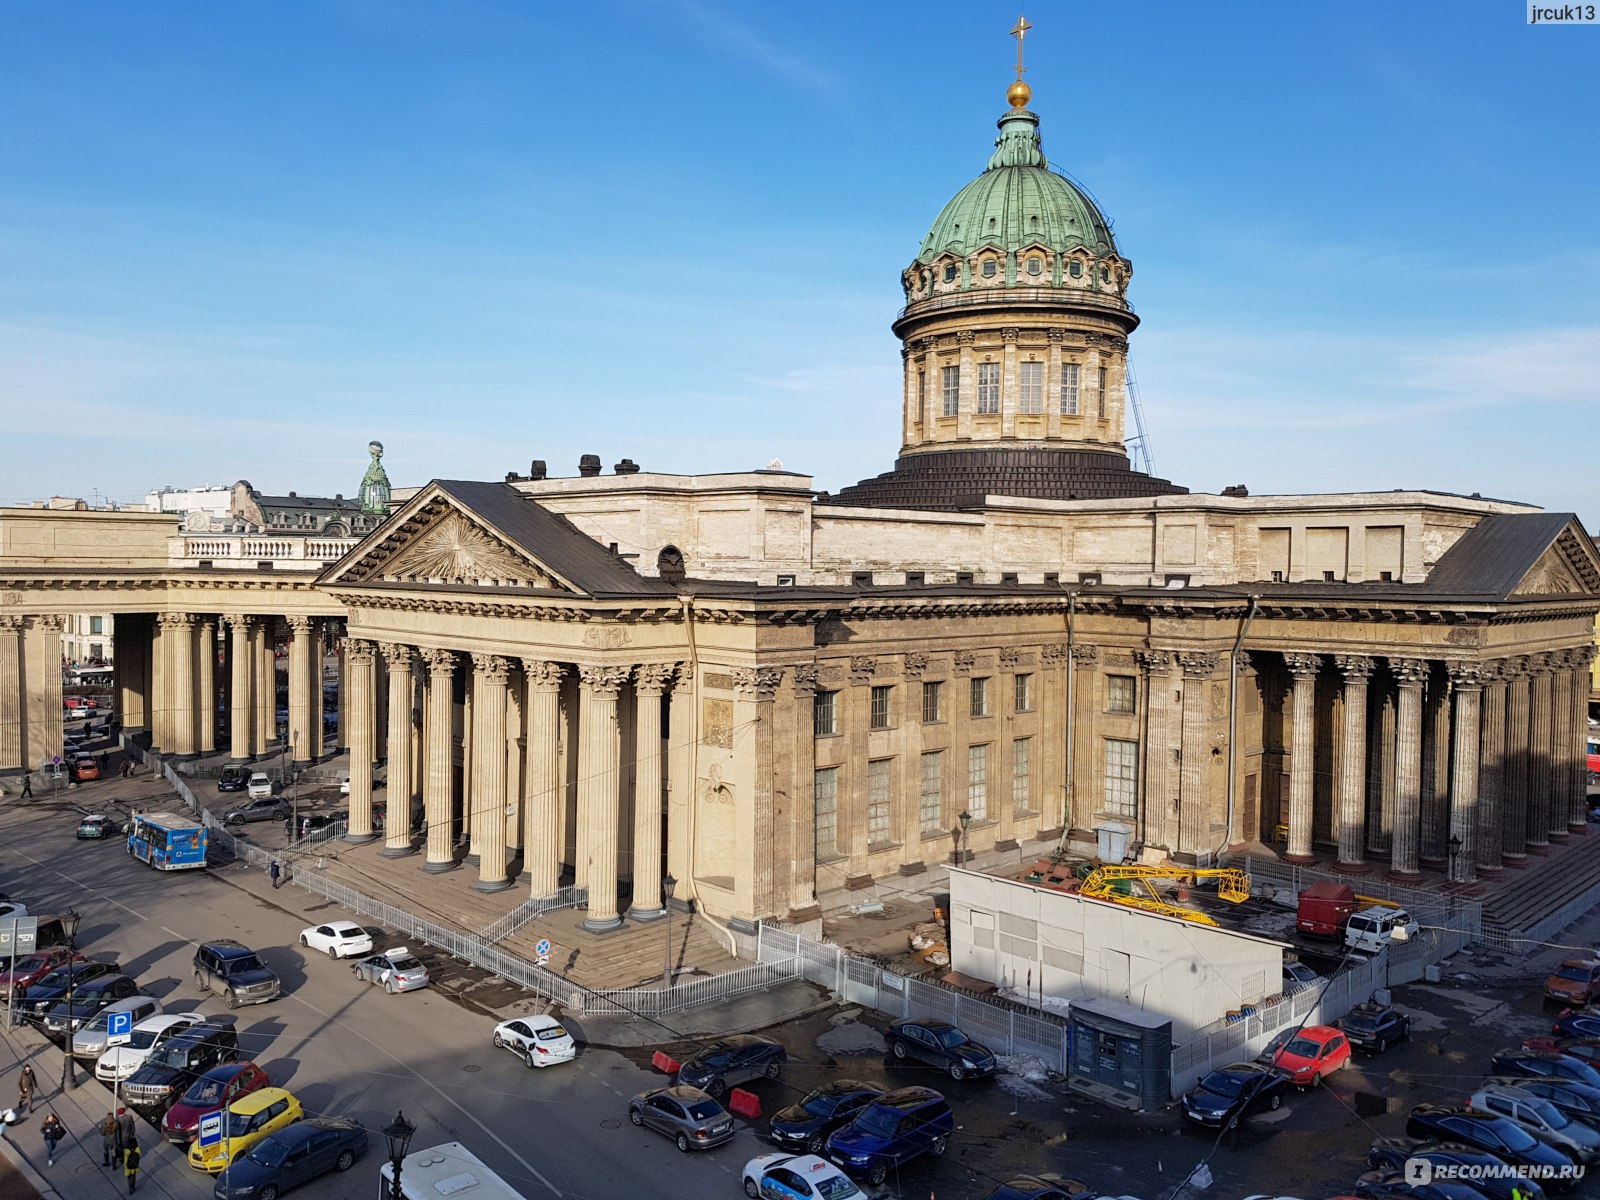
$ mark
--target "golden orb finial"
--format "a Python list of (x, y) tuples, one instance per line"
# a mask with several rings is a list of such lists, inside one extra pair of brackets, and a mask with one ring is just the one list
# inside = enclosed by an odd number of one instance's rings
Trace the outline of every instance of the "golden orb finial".
[(1015, 110), (1025, 108), (1031, 97), (1031, 90), (1021, 79), (1026, 69), (1023, 64), (1023, 44), (1025, 36), (1032, 26), (1024, 16), (1020, 16), (1010, 33), (1017, 41), (1016, 81), (1008, 88), (1007, 99)]
[(1017, 80), (1008, 88), (1007, 98), (1012, 107), (1018, 109), (1025, 108), (1031, 98), (1031, 88), (1021, 80)]

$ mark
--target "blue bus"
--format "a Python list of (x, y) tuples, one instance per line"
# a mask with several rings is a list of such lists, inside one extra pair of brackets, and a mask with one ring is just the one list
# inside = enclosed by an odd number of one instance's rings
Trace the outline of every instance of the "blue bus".
[(135, 814), (129, 826), (127, 845), (129, 854), (158, 870), (174, 870), (205, 867), (208, 840), (206, 827), (196, 820), (172, 813)]

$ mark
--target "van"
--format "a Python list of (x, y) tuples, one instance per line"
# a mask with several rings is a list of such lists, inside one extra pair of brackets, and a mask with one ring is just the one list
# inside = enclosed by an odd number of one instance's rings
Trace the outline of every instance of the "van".
[(1383, 906), (1371, 906), (1351, 915), (1346, 923), (1344, 941), (1346, 946), (1363, 953), (1375, 954), (1387, 947), (1390, 942), (1405, 942), (1420, 931), (1420, 925), (1402, 909)]
[(1340, 938), (1351, 915), (1356, 909), (1356, 898), (1352, 888), (1347, 884), (1325, 880), (1314, 884), (1301, 893), (1298, 900), (1297, 929), (1302, 935), (1336, 940)]

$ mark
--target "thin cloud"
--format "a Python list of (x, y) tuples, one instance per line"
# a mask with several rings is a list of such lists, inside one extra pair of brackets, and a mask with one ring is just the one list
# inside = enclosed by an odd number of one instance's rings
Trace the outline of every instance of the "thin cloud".
[(736, 58), (763, 69), (797, 87), (830, 100), (838, 100), (847, 89), (838, 76), (806, 58), (779, 47), (751, 26), (693, 0), (678, 0), (677, 8), (689, 21), (706, 42)]

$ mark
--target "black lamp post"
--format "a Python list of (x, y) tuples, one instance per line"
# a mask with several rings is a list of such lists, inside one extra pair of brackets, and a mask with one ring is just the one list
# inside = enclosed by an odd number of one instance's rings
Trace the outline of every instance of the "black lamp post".
[(68, 987), (66, 996), (67, 1004), (67, 1038), (63, 1063), (62, 1092), (75, 1088), (76, 1084), (74, 1060), (76, 1017), (74, 1010), (75, 984), (76, 975), (75, 964), (75, 940), (81, 916), (73, 909), (60, 918), (67, 940)]
[(957, 860), (957, 865), (963, 865), (965, 861), (966, 846), (968, 830), (972, 817), (970, 811), (964, 810), (958, 815), (960, 834), (958, 839)]
[(671, 989), (673, 984), (672, 971), (671, 904), (677, 881), (669, 872), (662, 880), (662, 889), (666, 914), (666, 936), (664, 962), (663, 989)]
[(1449, 858), (1449, 876), (1450, 882), (1458, 882), (1457, 860), (1462, 847), (1462, 839), (1453, 833), (1448, 842)]
[(401, 1176), (403, 1161), (407, 1154), (410, 1142), (417, 1128), (405, 1120), (402, 1112), (398, 1112), (393, 1122), (382, 1130), (387, 1142), (389, 1159), (392, 1169), (390, 1192), (391, 1200), (403, 1200), (403, 1193), (401, 1189)]

